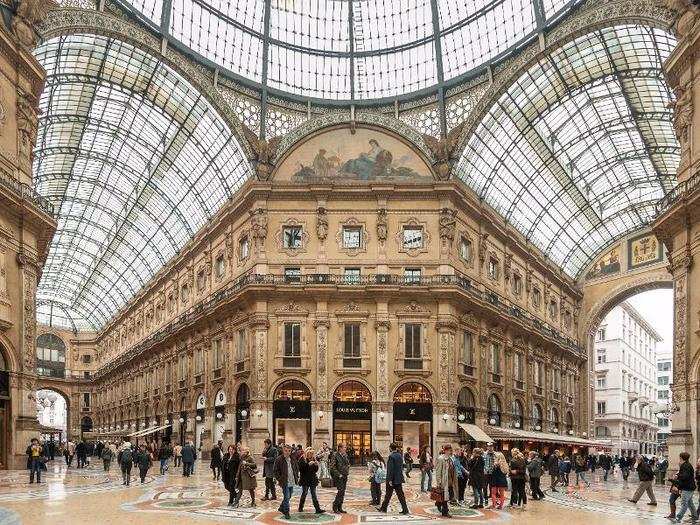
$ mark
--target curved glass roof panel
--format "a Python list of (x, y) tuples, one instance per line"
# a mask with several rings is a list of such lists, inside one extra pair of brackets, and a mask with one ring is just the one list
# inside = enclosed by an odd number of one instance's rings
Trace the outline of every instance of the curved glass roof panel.
[(528, 69), (494, 104), (471, 137), (457, 168), (459, 176), (570, 275), (576, 276), (599, 251), (624, 234), (649, 223), (654, 216), (653, 203), (674, 186), (679, 152), (667, 105), (671, 98), (663, 78), (662, 63), (675, 44), (674, 37), (662, 30), (640, 26), (617, 26), (585, 35), (553, 51)]
[[(172, 38), (216, 65), (250, 81), (302, 97), (343, 100), (394, 97), (438, 86), (441, 78), (449, 82), (511, 54), (582, 0), (434, 0), (341, 0), (162, 0), (163, 6), (154, 5), (154, 0), (118, 0), (150, 22), (155, 31), (166, 28)], [(441, 61), (436, 56), (438, 39), (442, 53)]]
[(40, 104), (41, 112), (34, 163), (36, 190), (56, 206), (59, 219), (37, 294), (39, 321), (58, 323), (76, 329), (98, 329), (106, 323), (191, 238), (250, 175), (249, 165), (229, 128), (204, 97), (174, 71), (154, 57), (126, 43), (97, 35), (74, 35), (51, 39), (36, 49), (36, 56), (48, 74)]

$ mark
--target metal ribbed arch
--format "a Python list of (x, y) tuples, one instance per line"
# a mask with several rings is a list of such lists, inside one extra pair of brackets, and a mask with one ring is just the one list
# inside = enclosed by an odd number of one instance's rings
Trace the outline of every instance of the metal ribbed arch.
[(631, 25), (606, 28), (579, 37), (549, 52), (528, 68), (495, 102), (471, 136), (457, 167), (457, 174), (531, 241), (571, 276), (576, 276), (601, 249), (615, 239), (650, 222), (654, 213), (648, 203), (662, 196), (674, 186), (679, 153), (667, 105), (671, 98), (663, 79), (662, 64), (676, 42), (666, 31), (644, 26)]
[(145, 285), (213, 215), (252, 172), (230, 130), (204, 97), (170, 67), (130, 44), (109, 37), (79, 34), (51, 39), (38, 47), (35, 54), (47, 71), (47, 85), (39, 105), (42, 109), (34, 164), (36, 189), (55, 204), (60, 220), (37, 293), (39, 322), (48, 322), (52, 311), (60, 311), (64, 326), (80, 329), (99, 329)]

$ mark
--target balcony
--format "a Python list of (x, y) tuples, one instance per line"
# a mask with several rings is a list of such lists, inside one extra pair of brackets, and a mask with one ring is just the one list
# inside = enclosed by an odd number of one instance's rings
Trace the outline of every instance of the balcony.
[(465, 378), (472, 378), (472, 379), (476, 377), (476, 367), (472, 364), (461, 362), (459, 364), (459, 368), (461, 371), (461, 375), (465, 376)]
[(522, 391), (524, 391), (525, 384), (524, 381), (516, 379), (513, 382), (513, 388)]
[(275, 366), (274, 371), (280, 375), (291, 374), (307, 375), (310, 371), (310, 360), (307, 355), (291, 356), (277, 355), (274, 360)]
[(194, 385), (202, 385), (204, 382), (204, 376), (203, 372), (198, 372), (200, 373), (196, 373), (194, 377)]
[(396, 372), (400, 377), (409, 376), (427, 377), (432, 374), (430, 367), (430, 359), (424, 357), (420, 358), (409, 358), (397, 356), (395, 362)]
[(221, 366), (217, 368), (212, 370), (212, 380), (214, 381), (219, 380), (223, 378), (223, 369)]
[(52, 218), (56, 218), (55, 209), (53, 204), (49, 200), (42, 196), (30, 186), (4, 173), (0, 173), (0, 186), (10, 191), (21, 200), (28, 201), (40, 210), (48, 215)]
[(232, 368), (233, 370), (232, 372), (233, 376), (243, 376), (249, 374), (250, 370), (250, 358), (245, 358), (241, 360), (235, 361)]

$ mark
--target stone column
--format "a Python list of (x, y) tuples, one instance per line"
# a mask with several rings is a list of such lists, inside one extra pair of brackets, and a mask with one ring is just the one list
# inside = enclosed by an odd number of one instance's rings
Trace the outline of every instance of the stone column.
[(436, 325), (438, 336), (437, 367), (437, 388), (438, 402), (434, 405), (435, 447), (437, 451), (443, 442), (455, 442), (457, 438), (456, 408), (455, 381), (456, 374), (454, 361), (453, 357), (457, 351), (455, 334), (457, 327), (456, 321), (450, 316), (440, 315)]
[(251, 332), (253, 336), (250, 359), (251, 365), (251, 400), (249, 421), (250, 423), (247, 437), (249, 446), (254, 453), (262, 452), (264, 445), (264, 440), (272, 435), (271, 429), (272, 419), (272, 393), (268, 391), (268, 348), (269, 322), (266, 314), (259, 309), (251, 323)]
[(385, 314), (375, 322), (377, 347), (376, 352), (376, 399), (373, 404), (374, 413), (373, 430), (374, 448), (378, 450), (387, 450), (392, 438), (393, 417), (392, 412), (393, 406), (390, 397), (388, 364), (389, 366), (388, 347), (388, 332), (391, 324)]

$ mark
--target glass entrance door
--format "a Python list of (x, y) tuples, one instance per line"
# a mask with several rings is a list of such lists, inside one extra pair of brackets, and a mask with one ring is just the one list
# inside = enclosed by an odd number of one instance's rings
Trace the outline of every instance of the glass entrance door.
[(351, 465), (365, 465), (371, 456), (371, 442), (370, 421), (359, 420), (351, 421), (353, 420), (343, 421), (335, 421), (334, 438), (334, 447), (344, 443), (347, 447), (347, 454)]

